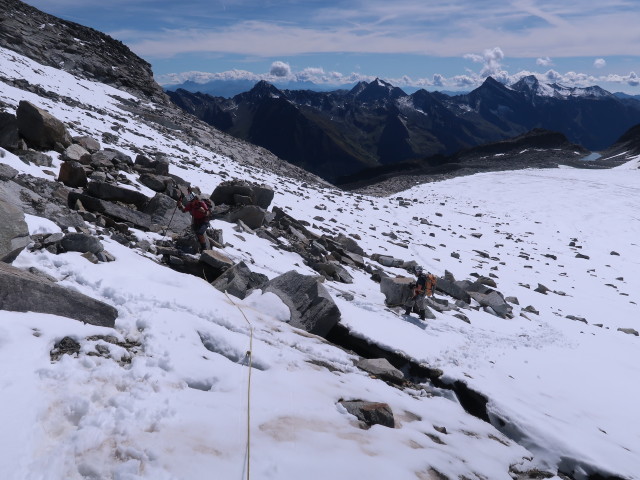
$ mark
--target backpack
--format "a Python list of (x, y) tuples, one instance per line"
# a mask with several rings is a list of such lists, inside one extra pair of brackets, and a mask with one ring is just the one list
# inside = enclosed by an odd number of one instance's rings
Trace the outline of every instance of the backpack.
[(201, 202), (206, 211), (205, 221), (210, 221), (213, 217), (213, 205), (212, 201), (208, 198), (204, 198)]

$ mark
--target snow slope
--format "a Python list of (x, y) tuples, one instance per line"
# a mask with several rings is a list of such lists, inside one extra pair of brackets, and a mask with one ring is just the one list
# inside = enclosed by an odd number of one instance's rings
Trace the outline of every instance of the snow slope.
[[(596, 472), (640, 479), (640, 414), (636, 405), (640, 338), (617, 331), (618, 327), (639, 329), (640, 189), (638, 160), (607, 171), (563, 169), (489, 173), (418, 186), (389, 198), (376, 198), (310, 185), (240, 164), (152, 127), (122, 107), (117, 97), (129, 98), (128, 94), (35, 63), (1, 48), (0, 63), (4, 78), (20, 78), (81, 102), (64, 104), (0, 83), (0, 100), (13, 107), (25, 98), (66, 122), (73, 134), (100, 135), (117, 122), (119, 141), (113, 147), (133, 155), (134, 149), (166, 152), (173, 160), (171, 171), (209, 192), (229, 176), (267, 183), (277, 191), (273, 202), (295, 218), (309, 220), (312, 231), (358, 234), (364, 251), (413, 259), (440, 276), (446, 269), (462, 280), (471, 274), (494, 275), (500, 292), (519, 298), (511, 321), (476, 310), (465, 311), (470, 325), (446, 312), (425, 323), (401, 316), (385, 307), (380, 288), (361, 271), (353, 270), (354, 284), (325, 283), (342, 312), (342, 322), (355, 335), (443, 370), (446, 380), (461, 380), (488, 397), (493, 426), (464, 412), (452, 393), (427, 384), (398, 390), (354, 367), (355, 357), (317, 337), (287, 326), (288, 310), (276, 296), (256, 292), (243, 301), (225, 296), (202, 280), (167, 269), (153, 255), (126, 248), (104, 235), (103, 243), (117, 261), (95, 265), (74, 253), (23, 252), (13, 264), (23, 269), (34, 265), (66, 285), (118, 308), (115, 331), (55, 316), (0, 311), (0, 390), (3, 400), (0, 418), (0, 477), (8, 479), (174, 479), (245, 478), (248, 463), (252, 478), (510, 479), (509, 471), (532, 469), (569, 472), (578, 480)], [(232, 224), (215, 221), (213, 227), (224, 230), (225, 254), (272, 278), (291, 269), (311, 274), (300, 257), (251, 234), (237, 232)], [(377, 426), (363, 431), (338, 402), (341, 398), (387, 402), (395, 413), (397, 428)], [(48, 353), (63, 336), (72, 336), (82, 344), (81, 355), (52, 362)], [(60, 166), (55, 153), (54, 169), (28, 166), (4, 150), (0, 161), (28, 174), (47, 177)], [(50, 221), (29, 216), (30, 232), (58, 231)], [(248, 350), (253, 352), (250, 425), (247, 430)], [(138, 232), (140, 239), (159, 240), (158, 234)], [(97, 349), (109, 348), (109, 357), (91, 355)], [(534, 291), (540, 282), (551, 290), (545, 295)], [(122, 346), (104, 340), (103, 335), (115, 335)], [(521, 311), (531, 304), (540, 314)], [(252, 449), (247, 463), (247, 431)], [(340, 295), (345, 291), (355, 296), (351, 302)], [(584, 318), (588, 323), (567, 319), (567, 315)], [(408, 274), (390, 267), (389, 274)]]

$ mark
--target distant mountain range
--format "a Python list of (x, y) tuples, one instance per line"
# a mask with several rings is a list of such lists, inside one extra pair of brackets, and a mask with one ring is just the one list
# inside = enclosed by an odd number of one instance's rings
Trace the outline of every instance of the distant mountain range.
[(180, 89), (167, 93), (177, 105), (208, 123), (230, 134), (266, 148), (283, 159), (317, 174), (330, 181), (372, 168), (439, 155), (450, 155), (463, 149), (516, 137), (537, 128), (560, 132), (571, 142), (593, 151), (606, 149), (627, 130), (640, 122), (640, 101), (634, 98), (615, 95), (596, 86), (583, 88), (541, 83), (533, 76), (529, 76), (508, 87), (490, 77), (479, 87), (469, 93), (453, 96), (421, 89), (409, 95), (401, 89), (379, 79), (369, 82), (361, 82), (350, 89), (322, 92), (307, 90), (282, 90), (262, 80), (248, 91), (226, 99)]

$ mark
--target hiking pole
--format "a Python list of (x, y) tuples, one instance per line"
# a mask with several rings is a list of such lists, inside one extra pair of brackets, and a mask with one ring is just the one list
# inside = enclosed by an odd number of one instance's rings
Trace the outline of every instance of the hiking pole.
[(181, 198), (178, 202), (177, 202), (173, 212), (170, 218), (170, 220), (167, 226), (164, 231), (163, 236), (165, 236), (168, 229), (169, 229), (172, 222), (172, 220), (178, 207), (178, 203), (181, 201), (182, 197)]

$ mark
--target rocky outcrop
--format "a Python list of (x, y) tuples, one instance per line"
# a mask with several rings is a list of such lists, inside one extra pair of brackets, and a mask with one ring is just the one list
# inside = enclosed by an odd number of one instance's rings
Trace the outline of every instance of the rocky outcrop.
[(357, 363), (357, 367), (375, 376), (390, 382), (400, 384), (404, 381), (404, 374), (396, 368), (385, 358), (368, 359), (364, 358)]
[(65, 288), (30, 273), (0, 262), (0, 310), (19, 312), (33, 312), (57, 315), (70, 318), (94, 325), (113, 327), (118, 314), (117, 310), (111, 306), (70, 289)]
[(37, 107), (29, 102), (22, 100), (19, 104), (17, 111), (17, 123), (20, 136), (24, 138), (30, 146), (37, 149), (46, 150), (50, 150), (56, 148), (56, 146), (65, 148), (71, 145), (72, 141), (70, 136), (66, 128), (62, 122), (44, 110)]
[(70, 192), (68, 197), (69, 207), (74, 208), (78, 207), (78, 200), (82, 207), (90, 211), (106, 215), (118, 221), (124, 222), (128, 222), (141, 229), (146, 231), (150, 230), (152, 222), (150, 215), (145, 213), (110, 202), (93, 197), (89, 195), (74, 192)]
[(0, 199), (0, 262), (11, 263), (28, 244), (30, 240), (28, 227), (25, 221), (24, 212), (17, 206), (4, 200)]
[(291, 312), (290, 324), (295, 327), (300, 328), (316, 335), (325, 336), (338, 322), (341, 315), (337, 306), (324, 286), (320, 282), (320, 278), (313, 276), (303, 275), (295, 271), (290, 271), (269, 281), (262, 291), (275, 293), (289, 308)]

